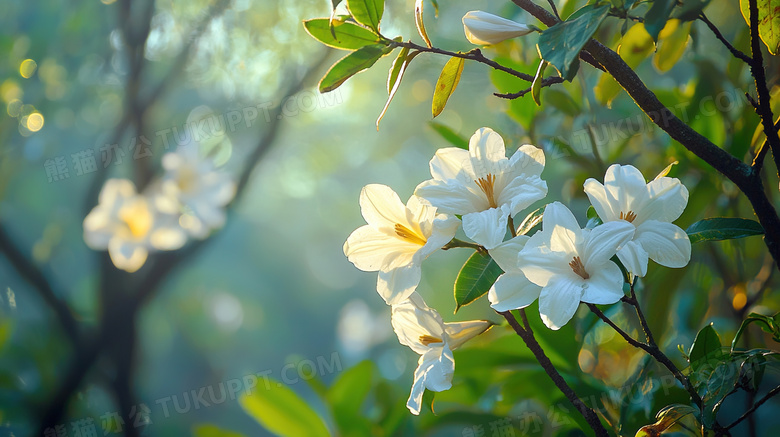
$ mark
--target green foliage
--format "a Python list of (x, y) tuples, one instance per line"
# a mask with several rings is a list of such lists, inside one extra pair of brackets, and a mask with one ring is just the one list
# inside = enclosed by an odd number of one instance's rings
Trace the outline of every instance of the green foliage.
[(298, 437), (307, 436), (314, 437), (330, 435), (322, 419), (293, 391), (280, 382), (269, 378), (263, 382), (267, 385), (259, 384), (257, 388), (250, 393), (241, 395), (239, 402), (244, 411), (265, 428), (274, 433), (281, 436)]
[(327, 399), (338, 427), (344, 436), (359, 436), (371, 434), (371, 423), (362, 412), (362, 407), (373, 385), (375, 368), (372, 362), (364, 361), (342, 373), (339, 377), (331, 386), (327, 392)]
[(541, 91), (544, 72), (548, 64), (547, 61), (542, 60), (540, 63), (532, 84), (531, 91), (532, 97), (537, 106), (541, 106), (541, 97), (540, 95)]
[(721, 354), (721, 344), (720, 337), (711, 324), (709, 324), (700, 330), (691, 346), (688, 356), (689, 361), (694, 368), (701, 363), (712, 357), (719, 357)]
[[(758, 10), (759, 36), (764, 43), (771, 54), (776, 55), (780, 50), (780, 1), (776, 0), (757, 0)], [(750, 17), (749, 0), (740, 0), (740, 8), (743, 16), (749, 27), (750, 24)]]
[(654, 437), (660, 435), (689, 415), (695, 415), (699, 412), (696, 408), (688, 405), (674, 404), (665, 407), (657, 413), (656, 417), (657, 421), (653, 424), (642, 427), (637, 433), (635, 437)]
[(398, 55), (394, 61), (389, 72), (387, 84), (388, 98), (385, 105), (376, 122), (377, 128), (379, 128), (379, 124), (387, 111), (392, 100), (400, 86), (402, 79), (407, 67), (414, 58), (422, 52), (418, 51), (410, 52), (409, 48), (405, 47), (400, 50)]
[(585, 44), (589, 41), (606, 17), (610, 9), (608, 4), (602, 5), (588, 5), (580, 9), (565, 21), (557, 24), (547, 29), (539, 36), (538, 49), (542, 58), (555, 66), (565, 80), (571, 81), (577, 71), (579, 54)]
[(733, 340), (731, 347), (732, 352), (734, 352), (738, 341), (746, 328), (752, 323), (756, 323), (764, 332), (771, 334), (773, 341), (780, 343), (780, 313), (777, 313), (771, 317), (756, 313), (750, 313), (746, 319), (741, 324)]
[(447, 62), (443, 68), (435, 86), (432, 102), (432, 113), (434, 118), (438, 116), (443, 110), (447, 102), (459, 83), (464, 66), (464, 59), (456, 57), (452, 57)]
[(676, 3), (676, 0), (654, 0), (650, 8), (644, 17), (644, 24), (645, 28), (653, 40), (657, 43), (659, 35), (666, 25), (667, 22)]
[(455, 313), (463, 306), (467, 305), (487, 293), (495, 281), (503, 272), (496, 262), (489, 255), (476, 252), (464, 263), (456, 279), (454, 287), (454, 295), (456, 303)]
[(739, 218), (707, 218), (694, 223), (685, 230), (688, 235), (692, 244), (704, 241), (716, 241), (743, 238), (751, 236), (760, 235), (764, 233), (763, 227), (756, 221)]
[(351, 53), (340, 60), (332, 66), (321, 80), (319, 84), (319, 91), (325, 93), (336, 89), (352, 76), (370, 67), (379, 59), (383, 56), (389, 53), (392, 49), (387, 46), (379, 44), (375, 44), (363, 47)]
[(534, 227), (542, 222), (545, 206), (543, 206), (528, 214), (517, 228), (516, 233), (518, 235), (525, 235), (531, 231)]
[(432, 129), (453, 146), (463, 149), (468, 150), (469, 146), (468, 139), (461, 136), (454, 131), (450, 128), (440, 123), (431, 120), (428, 124)]
[(318, 18), (304, 21), (304, 26), (309, 35), (326, 45), (334, 48), (348, 50), (356, 50), (368, 45), (372, 45), (380, 43), (380, 37), (370, 30), (350, 22), (334, 21), (331, 28), (331, 20), (324, 18)]
[(192, 433), (193, 437), (244, 437), (244, 435), (240, 433), (223, 429), (213, 424), (202, 424), (194, 426)]
[(379, 33), (379, 25), (383, 15), (384, 9), (384, 0), (346, 0), (348, 10), (352, 16), (358, 23), (370, 28)]

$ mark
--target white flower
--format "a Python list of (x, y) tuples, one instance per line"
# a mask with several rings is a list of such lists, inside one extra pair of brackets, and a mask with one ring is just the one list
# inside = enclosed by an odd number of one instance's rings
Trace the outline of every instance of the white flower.
[(422, 399), (425, 389), (438, 392), (450, 389), (454, 368), (454, 360), (452, 351), (470, 339), (486, 331), (493, 323), (481, 320), (451, 323), (443, 323), (438, 312), (428, 307), (418, 293), (412, 293), (407, 300), (392, 307), (391, 321), (400, 343), (409, 347), (414, 351), (421, 355), (414, 376), (414, 380), (407, 406), (410, 411), (416, 415), (420, 412)]
[(529, 281), (518, 265), (518, 254), (525, 246), (529, 239), (528, 236), (520, 235), (498, 245), (495, 249), (489, 250), (489, 254), (504, 272), (496, 281), (488, 292), (488, 298), (494, 311), (502, 312), (527, 307), (540, 296), (541, 287)]
[(161, 188), (162, 192), (178, 200), (185, 208), (180, 221), (182, 226), (192, 235), (197, 238), (205, 238), (211, 229), (223, 226), (226, 218), (224, 207), (234, 197), (236, 188), (235, 184), (227, 173), (216, 171), (212, 159), (200, 157), (197, 145), (180, 146), (176, 151), (163, 156), (162, 165), (166, 172), (163, 178)]
[(357, 268), (364, 271), (378, 271), (377, 291), (389, 305), (403, 302), (416, 288), (421, 278), (421, 263), (430, 254), (452, 240), (459, 223), (456, 217), (436, 213), (436, 209), (421, 203), (418, 197), (412, 196), (405, 206), (394, 191), (385, 185), (371, 184), (363, 188), (360, 195), (360, 202), (362, 215), (368, 224), (357, 229), (349, 236), (343, 247), (344, 253)]
[(604, 177), (604, 185), (591, 178), (585, 181), (584, 190), (602, 221), (606, 223), (617, 221), (632, 224), (636, 229), (633, 239), (620, 248), (617, 253), (619, 259), (629, 271), (640, 277), (646, 275), (649, 258), (666, 267), (680, 268), (688, 264), (691, 254), (691, 243), (685, 231), (671, 222), (677, 219), (686, 207), (688, 199), (688, 191), (677, 178), (661, 177), (647, 183), (639, 170), (629, 165), (623, 166), (616, 164), (609, 167)]
[(496, 44), (507, 39), (525, 35), (534, 31), (527, 25), (519, 23), (488, 13), (481, 11), (470, 11), (464, 15), (462, 20), (466, 37), (471, 44), (480, 45), (489, 45)]
[(572, 212), (558, 201), (545, 207), (542, 229), (529, 239), (518, 258), (519, 267), (530, 281), (542, 287), (539, 299), (539, 310), (543, 321), (549, 328), (557, 330), (570, 320), (578, 308), (580, 301), (595, 304), (610, 304), (619, 301), (624, 294), (622, 290), (623, 276), (617, 265), (609, 260), (620, 246), (631, 240), (635, 228), (625, 221), (608, 222), (591, 229), (581, 229)]
[(507, 160), (503, 138), (491, 129), (486, 127), (480, 129), (471, 137), (468, 151), (457, 148), (444, 148), (437, 151), (430, 163), (430, 169), (433, 179), (423, 182), (416, 188), (415, 193), (443, 213), (461, 214), (465, 234), (477, 243), (489, 249), (496, 247), (504, 240), (508, 216), (516, 214), (538, 200), (544, 198), (547, 192), (547, 184), (540, 178), (545, 162), (543, 150), (530, 145), (523, 145)]
[(84, 240), (89, 247), (96, 250), (108, 250), (111, 260), (117, 268), (131, 272), (138, 270), (145, 262), (150, 251), (159, 250), (174, 250), (180, 248), (186, 241), (186, 235), (177, 223), (177, 217), (163, 214), (149, 197), (137, 194), (133, 183), (125, 179), (109, 179), (105, 183), (99, 196), (99, 204), (84, 218)]

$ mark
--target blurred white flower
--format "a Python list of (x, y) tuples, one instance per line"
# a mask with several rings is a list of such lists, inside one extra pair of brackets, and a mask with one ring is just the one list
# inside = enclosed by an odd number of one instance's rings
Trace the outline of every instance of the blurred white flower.
[(530, 281), (528, 279), (519, 267), (518, 262), (519, 253), (525, 246), (529, 239), (528, 236), (520, 235), (498, 245), (493, 249), (489, 250), (489, 254), (504, 272), (496, 281), (488, 292), (488, 298), (494, 311), (502, 312), (527, 307), (540, 296), (541, 287)]
[(470, 339), (486, 331), (493, 323), (481, 320), (451, 323), (443, 323), (441, 317), (437, 311), (428, 307), (418, 293), (412, 293), (407, 300), (392, 307), (391, 321), (400, 343), (407, 346), (420, 355), (410, 396), (406, 407), (415, 415), (419, 414), (425, 389), (438, 392), (450, 389), (454, 369), (454, 360), (452, 351)]
[(362, 215), (368, 224), (357, 229), (349, 236), (343, 247), (344, 253), (357, 268), (364, 271), (378, 271), (377, 291), (388, 304), (395, 304), (404, 301), (416, 288), (421, 278), (421, 263), (430, 254), (452, 240), (459, 224), (457, 218), (448, 215), (436, 214), (436, 209), (421, 203), (416, 196), (412, 196), (405, 206), (393, 190), (385, 185), (371, 184), (363, 188), (360, 195), (360, 202)]
[(647, 183), (639, 170), (630, 165), (622, 166), (614, 163), (606, 172), (603, 185), (591, 177), (584, 182), (584, 190), (603, 223), (618, 221), (632, 224), (636, 229), (633, 239), (628, 242), (617, 251), (617, 256), (629, 271), (640, 277), (646, 275), (649, 258), (666, 267), (681, 268), (688, 264), (691, 254), (691, 243), (685, 231), (671, 222), (679, 218), (687, 205), (688, 191), (677, 178), (661, 177)]
[(623, 276), (617, 265), (609, 260), (619, 248), (632, 238), (635, 228), (625, 221), (616, 221), (603, 224), (591, 229), (581, 229), (570, 209), (558, 202), (545, 206), (542, 229), (531, 237), (520, 252), (518, 259), (519, 267), (529, 280), (542, 288), (539, 298), (539, 309), (542, 320), (550, 328), (556, 330), (566, 324), (573, 316), (581, 302), (597, 304), (610, 304), (619, 301), (624, 295), (622, 290)]
[(525, 24), (519, 23), (482, 11), (470, 11), (464, 15), (462, 20), (466, 37), (471, 44), (480, 45), (489, 45), (496, 44), (507, 39), (513, 38), (531, 33), (533, 29)]
[(457, 148), (444, 148), (437, 151), (430, 163), (430, 169), (433, 179), (420, 183), (414, 193), (443, 213), (462, 215), (464, 233), (475, 242), (489, 249), (496, 247), (504, 239), (508, 217), (516, 214), (536, 201), (545, 197), (547, 192), (547, 184), (540, 177), (545, 164), (544, 154), (542, 150), (531, 145), (523, 145), (507, 160), (503, 138), (490, 128), (482, 127), (470, 138), (469, 151)]
[(126, 179), (109, 179), (105, 183), (99, 196), (99, 204), (84, 218), (84, 240), (89, 247), (96, 250), (108, 250), (111, 260), (117, 268), (131, 272), (138, 270), (145, 262), (149, 252), (157, 250), (174, 250), (180, 248), (186, 241), (186, 233), (178, 226), (177, 216), (165, 214), (158, 209), (150, 198), (137, 193), (134, 184)]
[(178, 147), (176, 151), (163, 155), (162, 164), (165, 171), (161, 185), (161, 192), (176, 199), (183, 205), (185, 210), (180, 220), (180, 224), (193, 236), (201, 239), (206, 237), (211, 230), (223, 226), (226, 218), (225, 207), (235, 196), (236, 185), (227, 173), (217, 171), (212, 160), (208, 158), (200, 156), (197, 144)]

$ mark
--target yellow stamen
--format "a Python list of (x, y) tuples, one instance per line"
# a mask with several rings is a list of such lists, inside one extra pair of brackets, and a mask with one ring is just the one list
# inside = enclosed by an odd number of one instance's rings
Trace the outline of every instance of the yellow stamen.
[(427, 346), (433, 343), (443, 343), (443, 340), (437, 337), (426, 335), (420, 335), (419, 340), (423, 345)]
[(629, 211), (629, 212), (625, 214), (621, 211), (619, 214), (619, 219), (625, 220), (630, 223), (634, 221), (635, 220), (637, 216), (636, 215), (633, 211)]
[(142, 200), (139, 200), (123, 207), (119, 212), (119, 218), (126, 226), (134, 238), (141, 238), (147, 235), (153, 224), (153, 218), (146, 202)]
[(579, 256), (575, 256), (569, 265), (572, 269), (574, 273), (587, 280), (591, 277), (585, 270), (584, 266)]
[(475, 180), (475, 182), (484, 193), (486, 195), (490, 208), (498, 208), (497, 203), (495, 198), (494, 189), (496, 177), (489, 173), (486, 177)]
[(412, 231), (403, 225), (398, 223), (394, 227), (396, 235), (412, 243), (417, 244), (422, 246), (426, 244), (427, 240), (423, 237)]

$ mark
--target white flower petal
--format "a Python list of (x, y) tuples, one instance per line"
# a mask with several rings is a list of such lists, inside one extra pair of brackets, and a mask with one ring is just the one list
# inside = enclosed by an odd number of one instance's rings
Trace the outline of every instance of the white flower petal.
[(541, 317), (546, 326), (554, 330), (558, 330), (570, 320), (576, 312), (582, 297), (582, 283), (574, 281), (570, 278), (563, 275), (558, 275), (553, 278), (546, 287), (543, 288), (539, 297), (539, 309)]
[(648, 220), (656, 220), (664, 222), (672, 222), (678, 218), (682, 213), (687, 205), (689, 194), (687, 188), (676, 178), (663, 177), (650, 182), (647, 187), (649, 194), (649, 199), (644, 208), (640, 211), (634, 211), (638, 216), (638, 225)]
[(581, 239), (581, 229), (576, 219), (569, 209), (559, 202), (554, 202), (546, 206), (543, 217), (543, 231), (549, 232), (550, 240), (549, 246), (550, 250), (557, 252), (562, 252), (568, 255), (577, 253), (577, 247)]
[(664, 266), (674, 268), (680, 268), (685, 266), (689, 263), (691, 254), (691, 244), (688, 236), (682, 229), (674, 224), (651, 220), (644, 223), (638, 227), (634, 240), (642, 246), (652, 260)]
[(169, 227), (163, 227), (152, 230), (149, 237), (149, 241), (152, 247), (158, 250), (176, 250), (182, 247), (186, 243), (187, 235), (181, 228), (171, 226)]
[(524, 144), (513, 154), (509, 161), (511, 172), (515, 175), (523, 174), (527, 176), (540, 176), (545, 166), (545, 158), (544, 151), (541, 149), (529, 144)]
[(586, 271), (590, 271), (591, 266), (600, 265), (608, 261), (611, 257), (615, 255), (618, 249), (632, 239), (636, 228), (631, 224), (625, 221), (620, 220), (601, 224), (590, 231), (587, 235), (581, 255)]
[(411, 293), (415, 291), (421, 279), (421, 266), (414, 264), (410, 264), (405, 266), (394, 268), (388, 271), (380, 270), (378, 274), (377, 285), (377, 291), (388, 305), (398, 304), (407, 299)]
[(410, 396), (407, 402), (407, 407), (412, 414), (419, 415), (421, 408), (422, 400), (425, 389), (425, 375), (427, 370), (426, 366), (429, 368), (430, 364), (423, 365), (423, 363), (420, 363), (415, 371), (413, 384), (411, 390)]
[(643, 209), (648, 199), (647, 185), (644, 177), (639, 170), (630, 165), (621, 166), (617, 163), (609, 167), (605, 175), (604, 185), (607, 197), (614, 208), (618, 209), (626, 214), (630, 211), (636, 212)]
[(493, 285), (488, 293), (488, 298), (493, 309), (499, 312), (502, 312), (526, 307), (539, 297), (541, 291), (541, 287), (529, 281), (521, 271), (513, 271), (502, 274)]
[(571, 271), (568, 265), (571, 259), (567, 253), (550, 251), (549, 242), (551, 232), (544, 229), (535, 233), (529, 240), (518, 256), (518, 265), (520, 269), (530, 281), (542, 287), (546, 286), (553, 276), (559, 274), (565, 274)]
[(486, 199), (476, 194), (457, 181), (445, 182), (434, 180), (427, 180), (418, 185), (415, 191), (415, 195), (421, 197), (425, 201), (436, 207), (440, 212), (454, 214), (465, 214), (484, 210), (488, 208), (488, 203)]
[(490, 174), (495, 176), (502, 173), (507, 170), (509, 163), (506, 157), (504, 142), (500, 135), (488, 127), (483, 127), (476, 131), (469, 141), (469, 152), (475, 179), (483, 178)]
[(469, 11), (462, 19), (465, 35), (469, 42), (478, 45), (489, 45), (496, 44), (507, 39), (525, 35), (533, 31), (528, 26), (491, 14), (481, 11)]
[(488, 249), (492, 249), (502, 243), (507, 231), (507, 223), (509, 215), (508, 208), (491, 208), (484, 211), (471, 213), (467, 214), (462, 217), (463, 229), (467, 237)]
[(513, 271), (518, 270), (518, 256), (520, 251), (524, 248), (530, 237), (523, 235), (519, 235), (509, 240), (501, 243), (494, 248), (489, 250), (489, 254), (504, 272)]
[(360, 199), (361, 212), (366, 222), (376, 228), (387, 228), (392, 229), (398, 223), (406, 223), (407, 214), (407, 209), (398, 196), (390, 187), (379, 184), (371, 184), (366, 186), (361, 190)]
[(439, 249), (452, 240), (457, 230), (461, 223), (455, 216), (451, 215), (440, 214), (433, 220), (431, 233), (427, 240), (426, 244), (419, 250), (419, 256), (423, 259), (433, 252)]
[(440, 181), (457, 180), (463, 183), (469, 183), (476, 179), (471, 168), (470, 156), (468, 151), (463, 149), (451, 147), (439, 149), (431, 160), (429, 164), (431, 174), (434, 179)]
[(467, 341), (483, 333), (490, 328), (493, 324), (492, 322), (484, 320), (475, 320), (471, 321), (446, 323), (444, 325), (447, 336), (447, 344), (451, 350), (457, 349)]
[(617, 256), (629, 272), (630, 272), (637, 276), (642, 277), (646, 275), (648, 262), (648, 254), (637, 241), (628, 241), (622, 248), (617, 251)]
[(509, 204), (511, 214), (515, 215), (535, 202), (546, 197), (548, 189), (547, 183), (537, 176), (527, 176), (523, 175), (513, 179), (507, 186), (502, 189), (497, 200), (498, 204)]
[(593, 178), (588, 178), (584, 184), (584, 190), (600, 219), (604, 222), (615, 220), (619, 218), (620, 208), (616, 201), (614, 205), (610, 202), (615, 200), (607, 197), (606, 191), (603, 185)]
[(118, 238), (112, 238), (108, 246), (108, 251), (113, 264), (120, 269), (132, 273), (141, 268), (144, 264), (148, 255), (148, 250), (141, 244), (128, 241)]
[(423, 344), (420, 340), (420, 336), (429, 336), (439, 338), (444, 340), (444, 326), (441, 318), (438, 312), (428, 307), (418, 293), (412, 293), (407, 300), (392, 306), (391, 313), (391, 323), (398, 337), (400, 343), (409, 347), (417, 353), (423, 355), (434, 346), (438, 343)]
[(364, 225), (354, 231), (348, 238), (343, 247), (344, 253), (357, 268), (364, 271), (375, 271), (389, 268), (388, 262), (392, 260), (398, 255), (406, 254), (411, 262), (412, 255), (420, 246), (381, 232), (368, 225)]
[(446, 343), (443, 347), (432, 349), (424, 355), (420, 357), (420, 362), (427, 370), (425, 376), (425, 388), (435, 392), (439, 392), (450, 389), (455, 366), (453, 354)]
[(590, 273), (590, 277), (586, 282), (587, 286), (583, 291), (581, 301), (594, 304), (611, 304), (619, 301), (624, 295), (622, 288), (623, 284), (623, 276), (619, 268), (615, 263), (609, 261), (604, 264)]

